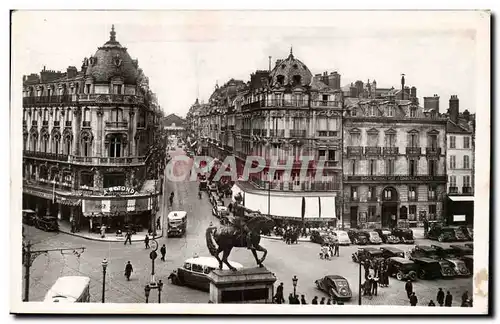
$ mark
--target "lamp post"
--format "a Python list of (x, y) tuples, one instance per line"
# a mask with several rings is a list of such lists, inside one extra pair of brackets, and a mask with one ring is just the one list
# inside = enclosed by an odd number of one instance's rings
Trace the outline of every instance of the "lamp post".
[[(362, 272), (361, 267), (362, 269), (362, 263), (360, 259), (359, 261), (359, 274), (358, 291), (358, 305), (362, 305)], [(358, 254), (360, 250), (358, 248)]]
[(296, 292), (296, 290), (298, 279), (295, 274), (293, 278), (292, 279), (292, 280), (294, 291), (294, 295), (295, 299), (297, 297)]
[(106, 281), (105, 283), (106, 275), (106, 270), (108, 263), (107, 259), (105, 258), (101, 263), (103, 271), (103, 278), (102, 295), (102, 303), (105, 303), (105, 287)]
[(158, 285), (158, 303), (161, 303), (161, 293), (163, 285), (163, 284), (162, 280), (159, 280)]
[(145, 287), (145, 291), (146, 303), (148, 303), (149, 299), (149, 297), (151, 289), (148, 283)]

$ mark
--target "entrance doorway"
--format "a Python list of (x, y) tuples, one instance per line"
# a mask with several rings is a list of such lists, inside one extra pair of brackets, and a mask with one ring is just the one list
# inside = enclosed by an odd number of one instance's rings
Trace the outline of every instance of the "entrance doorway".
[(386, 187), (382, 192), (382, 217), (381, 222), (383, 227), (396, 227), (397, 223), (398, 206), (399, 202), (397, 190), (393, 187)]
[(353, 228), (357, 228), (358, 226), (358, 221), (357, 223), (358, 215), (358, 207), (356, 206), (351, 206), (350, 209), (350, 227)]

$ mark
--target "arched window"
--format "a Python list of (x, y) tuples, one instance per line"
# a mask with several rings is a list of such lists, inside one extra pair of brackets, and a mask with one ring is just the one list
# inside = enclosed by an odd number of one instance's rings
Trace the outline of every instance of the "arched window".
[(49, 180), (48, 175), (48, 171), (47, 166), (43, 165), (40, 165), (39, 170), (39, 178), (45, 180)]
[(41, 146), (42, 144), (42, 152), (47, 153), (49, 152), (49, 138), (48, 134), (44, 134), (41, 139), (42, 141)]
[(301, 84), (301, 76), (299, 75), (294, 75), (293, 77), (293, 81), (294, 85), (298, 85)]
[(27, 143), (28, 145), (28, 138), (27, 134), (25, 135), (23, 135), (23, 150), (27, 150), (28, 148)]
[(111, 112), (111, 121), (116, 122), (118, 122), (123, 120), (123, 110), (119, 108), (114, 108)]
[(52, 91), (53, 90), (51, 86), (50, 85), (47, 89), (47, 94), (49, 97), (53, 94)]
[(109, 150), (109, 157), (121, 157), (122, 155), (122, 151), (123, 147), (122, 143), (122, 139), (121, 135), (112, 135), (110, 139)]
[(64, 139), (64, 154), (69, 155), (71, 154), (72, 144), (72, 139), (70, 135), (67, 135)]
[(30, 150), (32, 151), (36, 151), (37, 147), (37, 137), (34, 133), (32, 136), (31, 134), (30, 145)]
[(89, 108), (85, 108), (83, 111), (83, 127), (90, 127), (91, 117), (91, 112)]
[(284, 84), (284, 79), (285, 79), (284, 75), (278, 75), (277, 78), (277, 82), (281, 84)]
[(91, 155), (92, 150), (91, 149), (92, 140), (88, 134), (85, 134), (82, 138), (81, 148), (82, 156), (83, 156), (87, 157)]
[(58, 154), (60, 153), (60, 135), (58, 134), (54, 134), (52, 138), (52, 149), (53, 153)]

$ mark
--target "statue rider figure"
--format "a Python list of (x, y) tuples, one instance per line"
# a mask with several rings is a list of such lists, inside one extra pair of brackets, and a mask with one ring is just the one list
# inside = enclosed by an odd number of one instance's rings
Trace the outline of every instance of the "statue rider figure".
[(245, 236), (246, 244), (248, 249), (252, 249), (253, 248), (252, 239), (252, 231), (247, 225), (247, 217), (245, 214), (245, 210), (243, 206), (241, 206), (240, 202), (236, 201), (234, 208), (234, 225), (238, 228), (244, 233), (246, 234)]

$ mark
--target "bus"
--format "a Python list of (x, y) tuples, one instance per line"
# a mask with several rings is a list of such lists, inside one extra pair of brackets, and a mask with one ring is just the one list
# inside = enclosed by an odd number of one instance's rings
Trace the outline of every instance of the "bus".
[(89, 289), (90, 285), (90, 278), (82, 276), (65, 276), (63, 277), (59, 277), (55, 283), (50, 289), (45, 296), (44, 302), (48, 302), (50, 303), (55, 302), (78, 303), (90, 303), (90, 293)]
[(173, 211), (168, 214), (167, 218), (168, 224), (167, 235), (168, 237), (175, 236), (182, 236), (186, 233), (187, 223), (187, 212), (185, 211)]

